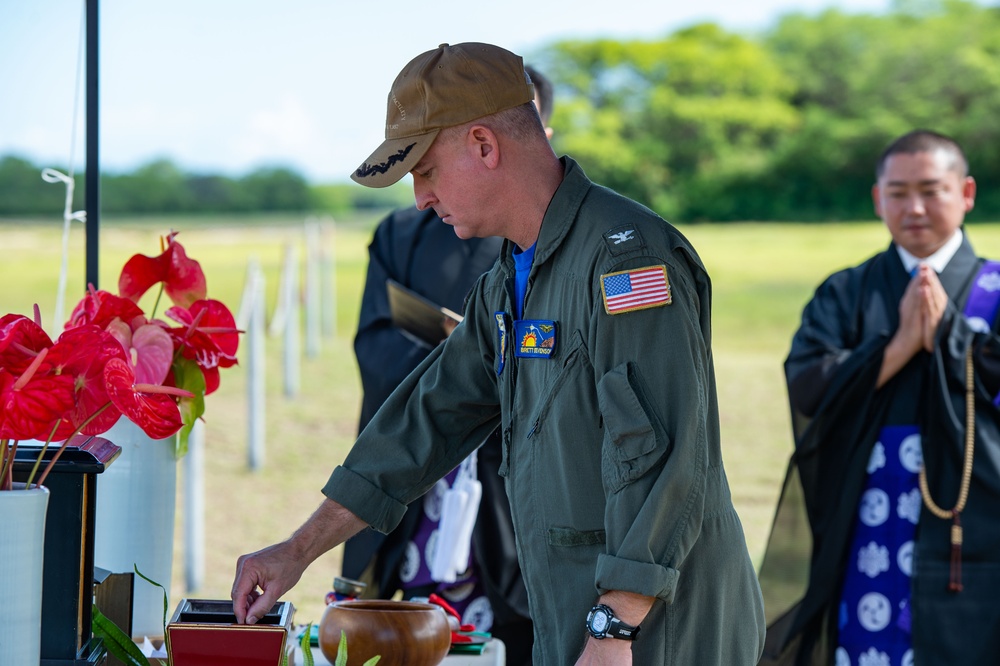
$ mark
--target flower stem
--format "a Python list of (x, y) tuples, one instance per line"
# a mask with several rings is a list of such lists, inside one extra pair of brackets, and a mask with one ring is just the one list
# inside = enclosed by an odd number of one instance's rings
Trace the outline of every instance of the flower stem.
[[(26, 482), (26, 489), (30, 489), (33, 480), (48, 447), (55, 432), (63, 419), (59, 419), (55, 423), (44, 444), (41, 451), (37, 457)], [(41, 478), (36, 486), (36, 487), (41, 484)]]
[(162, 281), (159, 286), (159, 290), (157, 296), (150, 314), (149, 319), (151, 320), (155, 317), (158, 306), (164, 292), (164, 284)]
[(13, 462), (17, 448), (18, 440), (14, 440), (12, 445), (8, 439), (0, 440), (0, 491), (10, 490), (12, 487), (12, 474)]
[[(111, 402), (109, 401), (95, 412), (76, 428), (72, 434), (66, 438), (58, 450), (49, 462), (38, 481), (38, 487), (42, 484), (57, 461), (67, 447), (70, 441), (85, 427), (95, 418), (111, 405)], [(40, 455), (39, 461), (42, 459)]]

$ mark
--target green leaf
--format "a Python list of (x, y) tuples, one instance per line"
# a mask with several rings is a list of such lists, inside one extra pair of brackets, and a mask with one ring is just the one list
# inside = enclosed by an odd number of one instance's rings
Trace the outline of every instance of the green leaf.
[(153, 585), (160, 588), (163, 592), (163, 612), (162, 621), (164, 633), (166, 637), (166, 629), (168, 606), (168, 602), (167, 591), (162, 585), (157, 582), (152, 580), (140, 572), (134, 562), (133, 568), (136, 574), (144, 580)]
[(205, 412), (205, 403), (204, 399), (206, 388), (204, 375), (194, 360), (181, 357), (174, 361), (171, 367), (174, 374), (176, 386), (194, 394), (194, 398), (181, 398), (178, 404), (182, 420), (184, 424), (176, 441), (175, 458), (180, 459), (187, 453), (189, 437), (194, 424)]
[(342, 629), (335, 666), (346, 666), (348, 657), (347, 652), (347, 644), (346, 633)]
[[(348, 653), (347, 648), (347, 641), (345, 632), (342, 629), (340, 642), (338, 648), (337, 656), (335, 666), (347, 666)], [(371, 658), (365, 662), (363, 666), (374, 666), (380, 661), (381, 657), (380, 655)], [(311, 661), (304, 665), (307, 666), (312, 666)]]
[(102, 614), (95, 604), (92, 611), (92, 629), (95, 637), (101, 638), (109, 653), (127, 666), (150, 666), (148, 659), (144, 656), (136, 644), (116, 625), (112, 621)]
[(300, 646), (303, 657), (303, 666), (314, 666), (314, 660), (311, 645), (311, 639), (312, 623), (309, 623), (306, 627), (300, 638)]

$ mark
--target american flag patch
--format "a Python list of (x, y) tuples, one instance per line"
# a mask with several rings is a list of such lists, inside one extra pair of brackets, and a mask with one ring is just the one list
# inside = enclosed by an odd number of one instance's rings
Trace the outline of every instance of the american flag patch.
[(672, 302), (671, 294), (665, 266), (660, 265), (601, 275), (601, 285), (605, 308), (608, 314), (616, 314), (666, 305)]

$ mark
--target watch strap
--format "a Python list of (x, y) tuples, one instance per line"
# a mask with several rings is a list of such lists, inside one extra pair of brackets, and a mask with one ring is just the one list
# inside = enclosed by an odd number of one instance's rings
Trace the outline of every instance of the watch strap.
[(615, 616), (610, 622), (606, 634), (610, 637), (627, 640), (635, 640), (640, 629), (640, 626), (633, 626), (625, 623)]

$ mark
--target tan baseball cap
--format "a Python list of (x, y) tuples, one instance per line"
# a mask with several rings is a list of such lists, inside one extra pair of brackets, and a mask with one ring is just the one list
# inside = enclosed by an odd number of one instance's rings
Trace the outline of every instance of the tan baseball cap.
[(418, 163), (442, 129), (455, 126), (533, 101), (535, 92), (529, 78), (525, 73), (521, 57), (502, 48), (484, 43), (463, 43), (455, 45), (442, 44), (437, 49), (421, 54), (408, 63), (393, 82), (388, 98), (384, 141), (351, 176), (354, 181), (369, 187), (380, 188), (395, 184)]

